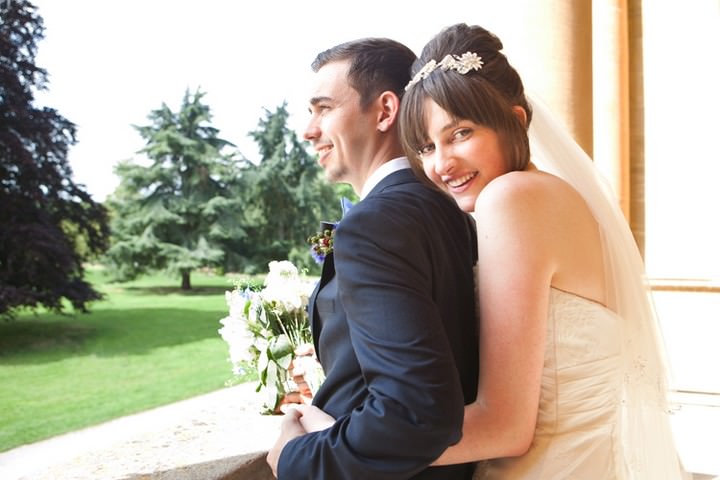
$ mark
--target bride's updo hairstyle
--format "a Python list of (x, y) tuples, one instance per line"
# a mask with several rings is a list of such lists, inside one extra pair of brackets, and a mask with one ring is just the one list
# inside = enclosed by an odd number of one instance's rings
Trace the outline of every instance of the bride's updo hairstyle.
[[(411, 68), (412, 80), (406, 88), (400, 110), (400, 129), (403, 146), (414, 170), (424, 177), (421, 161), (418, 154), (421, 146), (426, 143), (425, 99), (430, 98), (455, 119), (465, 119), (492, 129), (497, 132), (504, 150), (508, 171), (524, 170), (529, 162), (530, 154), (527, 130), (532, 116), (532, 111), (526, 99), (522, 79), (500, 51), (504, 47), (499, 38), (480, 26), (472, 26), (462, 23), (447, 27), (429, 41)], [(476, 59), (473, 68), (467, 69), (462, 57), (480, 57), (482, 65), (477, 65)], [(525, 125), (513, 110), (514, 105), (522, 107), (528, 116)], [(441, 62), (448, 55), (453, 56), (449, 60), (455, 63), (449, 68), (444, 68)]]

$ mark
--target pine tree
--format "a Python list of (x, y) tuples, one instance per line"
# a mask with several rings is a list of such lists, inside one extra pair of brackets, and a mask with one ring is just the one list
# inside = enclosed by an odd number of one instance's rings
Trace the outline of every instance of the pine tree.
[(142, 151), (152, 162), (148, 167), (129, 160), (116, 165), (115, 173), (120, 177), (120, 185), (108, 201), (112, 214), (113, 241), (107, 257), (114, 273), (121, 279), (130, 279), (147, 272), (161, 270), (181, 277), (181, 289), (191, 289), (191, 273), (199, 267), (222, 266), (225, 255), (224, 244), (245, 235), (239, 223), (233, 220), (233, 212), (239, 208), (234, 186), (239, 178), (239, 162), (231, 155), (224, 154), (223, 149), (234, 145), (218, 137), (218, 130), (210, 125), (211, 117), (210, 108), (202, 102), (204, 94), (199, 90), (192, 94), (186, 91), (179, 111), (174, 112), (165, 104), (149, 114), (150, 125), (135, 127), (147, 143)]

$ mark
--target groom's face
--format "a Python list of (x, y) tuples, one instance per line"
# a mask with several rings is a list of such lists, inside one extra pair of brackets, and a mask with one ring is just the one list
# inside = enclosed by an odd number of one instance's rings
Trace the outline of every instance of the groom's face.
[(368, 138), (375, 129), (375, 122), (371, 113), (360, 108), (360, 94), (348, 84), (347, 77), (349, 61), (338, 61), (329, 63), (320, 68), (313, 79), (309, 110), (311, 116), (303, 137), (311, 143), (318, 155), (318, 161), (329, 181), (350, 183), (355, 187), (362, 182), (362, 161), (371, 155)]

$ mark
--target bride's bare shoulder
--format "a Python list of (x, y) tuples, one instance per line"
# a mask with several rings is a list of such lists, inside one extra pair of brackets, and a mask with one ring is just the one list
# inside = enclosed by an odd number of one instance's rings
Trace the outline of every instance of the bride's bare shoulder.
[(543, 171), (534, 169), (530, 170), (510, 172), (493, 179), (483, 190), (478, 197), (476, 204), (476, 209), (493, 209), (516, 206), (522, 208), (529, 208), (533, 209), (545, 207), (550, 207), (558, 202), (569, 203), (574, 203), (582, 200), (575, 190), (566, 182), (558, 177)]
[(580, 194), (570, 185), (559, 177), (537, 170), (512, 172), (499, 177), (490, 182), (477, 198), (474, 213), (479, 230), (504, 232), (517, 238), (526, 240), (543, 239), (549, 243), (560, 245), (569, 239), (581, 237), (591, 239), (597, 232), (597, 225), (587, 205)]

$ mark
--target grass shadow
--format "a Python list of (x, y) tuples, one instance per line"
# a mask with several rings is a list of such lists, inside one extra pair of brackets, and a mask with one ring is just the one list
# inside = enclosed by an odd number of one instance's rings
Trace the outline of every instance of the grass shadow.
[(221, 341), (218, 330), (221, 326), (218, 320), (228, 313), (221, 310), (194, 310), (183, 308), (144, 308), (128, 309), (100, 309), (89, 315), (55, 315), (42, 318), (28, 317), (0, 324), (0, 365), (35, 364), (56, 361), (67, 357), (83, 355), (107, 356), (143, 354), (157, 348), (168, 347), (210, 339)]
[(8, 322), (0, 323), (0, 363), (9, 363), (8, 360), (14, 357), (33, 355), (43, 352), (52, 352), (58, 350), (63, 350), (69, 353), (77, 350), (79, 346), (85, 344), (98, 334), (95, 326), (82, 324), (78, 322), (50, 322), (34, 319), (12, 320)]
[(127, 286), (119, 285), (118, 288), (131, 293), (134, 295), (177, 295), (184, 296), (219, 295), (224, 296), (225, 292), (232, 290), (233, 286), (229, 284), (227, 287), (221, 286), (204, 286), (194, 287), (190, 290), (183, 290), (179, 287), (163, 286)]

